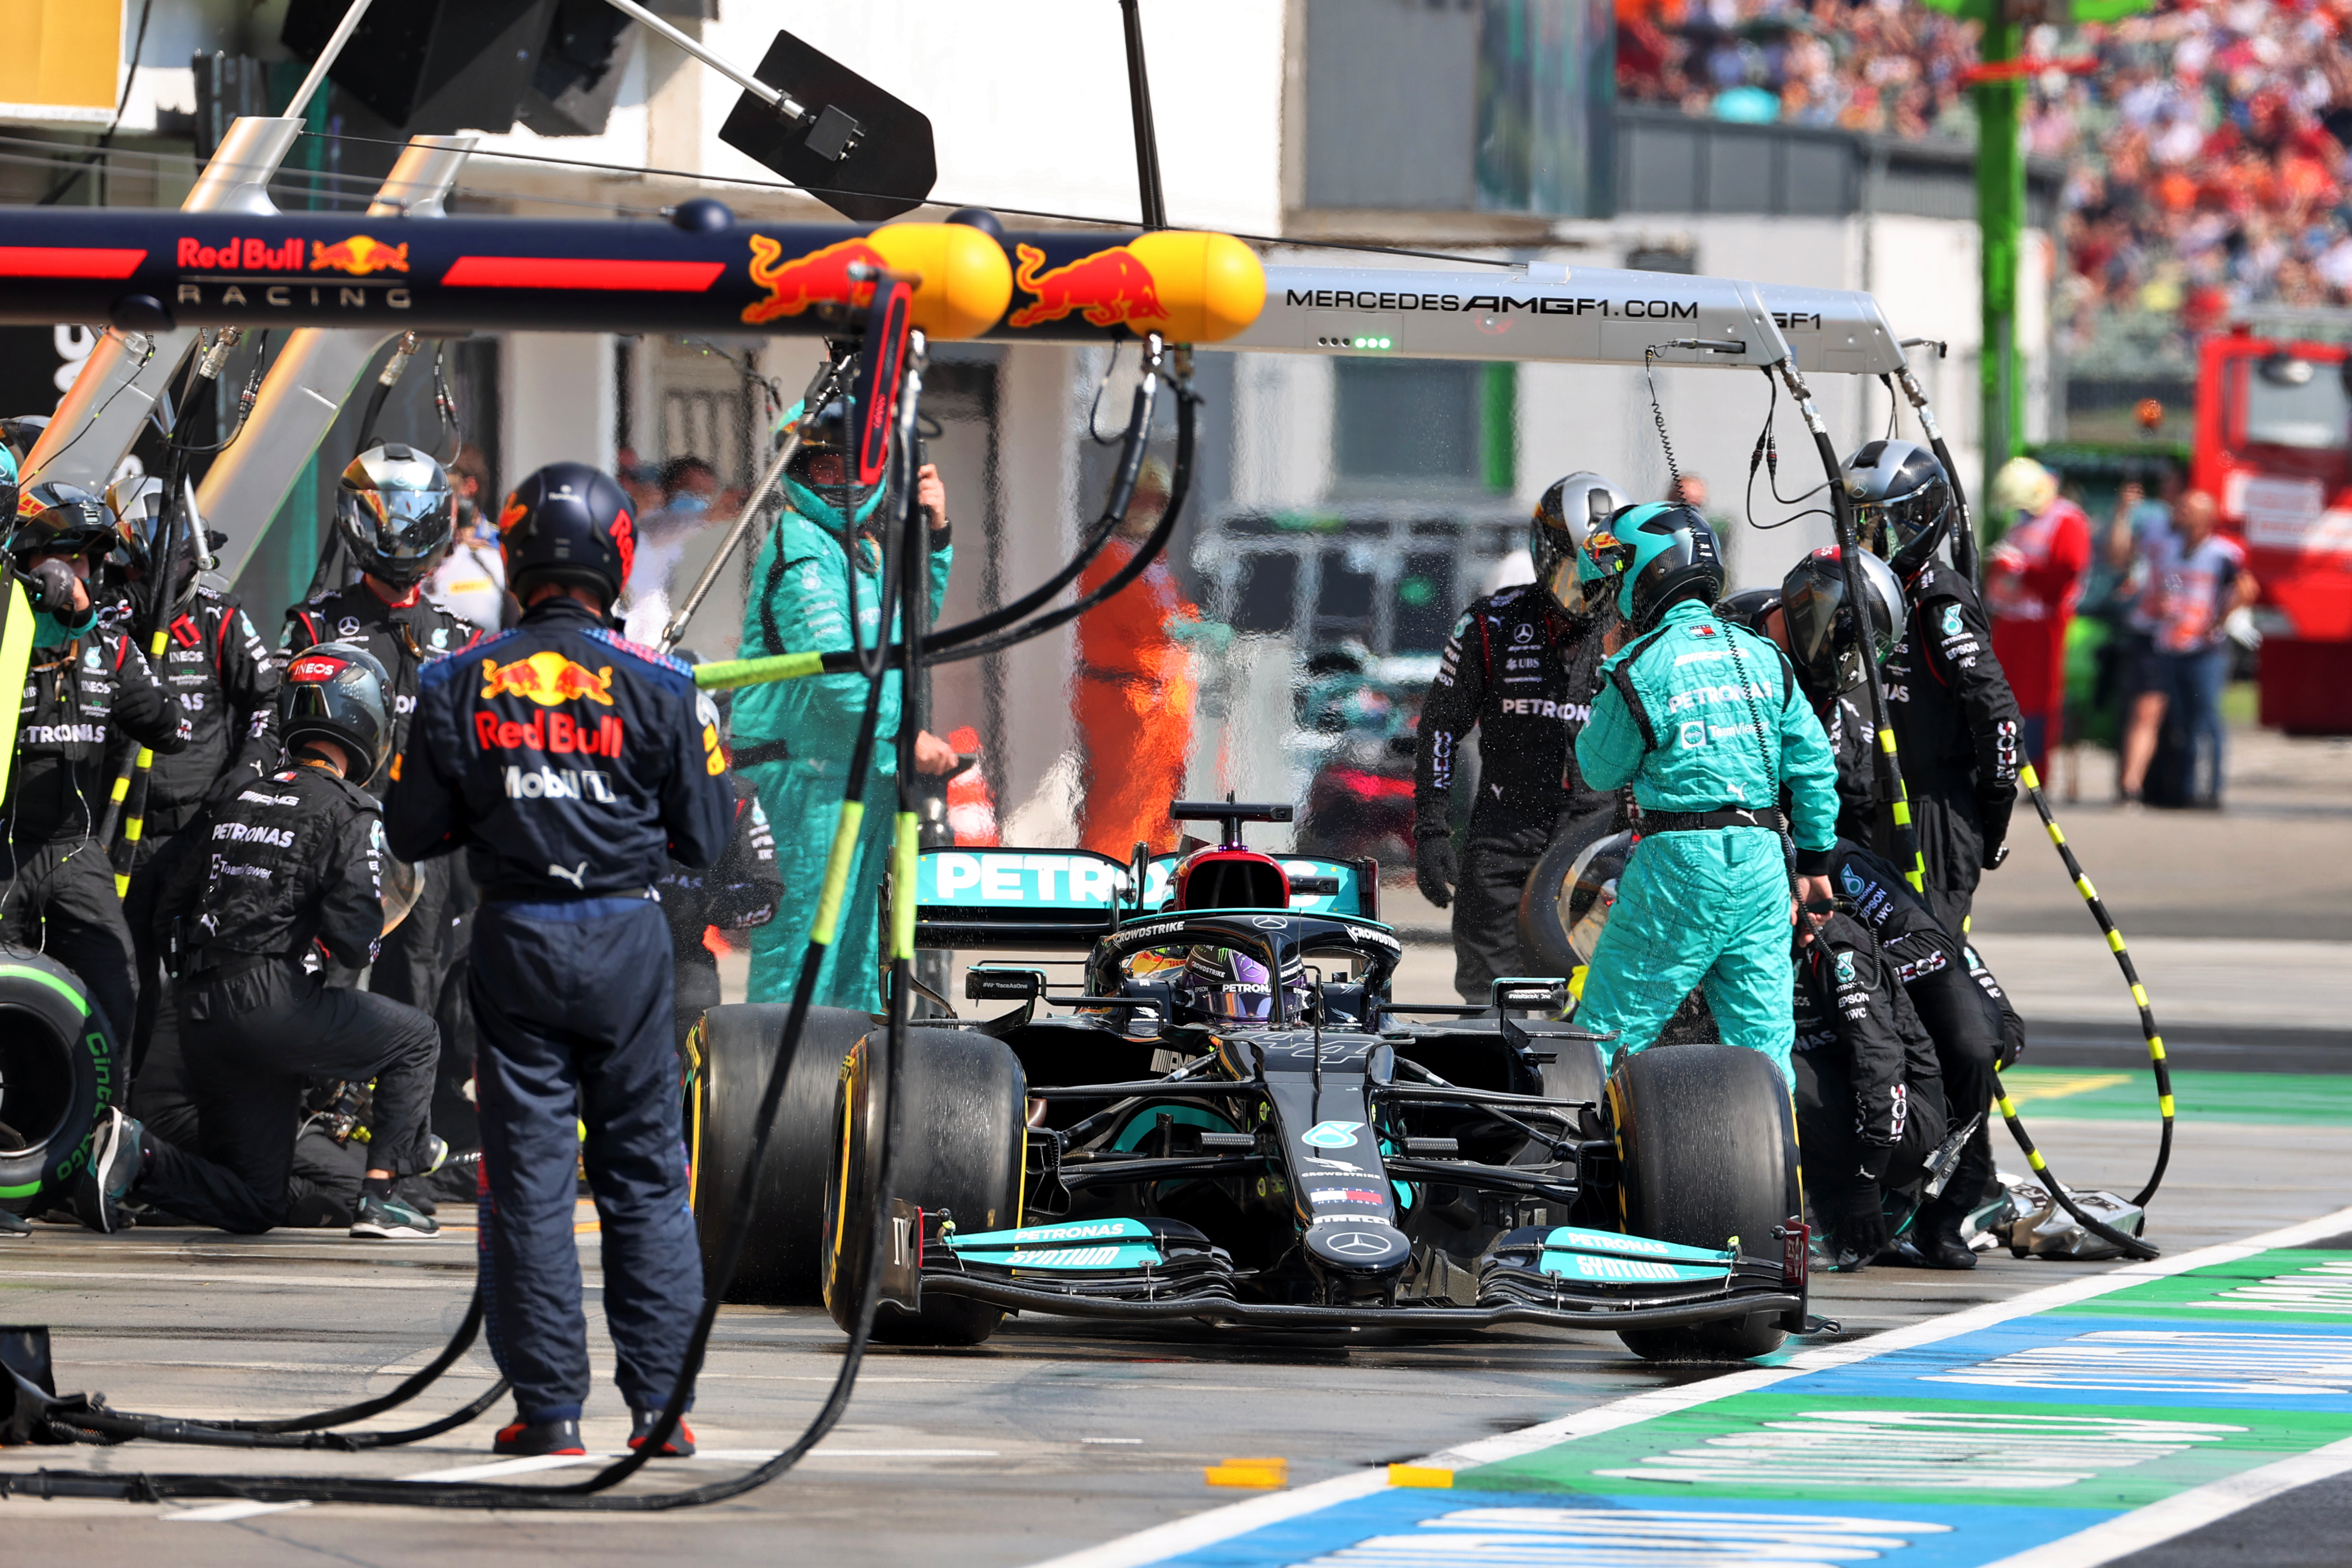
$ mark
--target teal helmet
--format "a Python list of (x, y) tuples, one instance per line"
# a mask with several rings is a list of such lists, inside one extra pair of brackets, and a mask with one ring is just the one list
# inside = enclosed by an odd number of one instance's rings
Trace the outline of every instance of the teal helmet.
[(1711, 603), (1722, 595), (1724, 571), (1713, 530), (1694, 508), (1677, 503), (1650, 502), (1620, 509), (1609, 520), (1605, 531), (1595, 531), (1586, 551), (1595, 578), (1615, 581), (1615, 605), (1630, 628), (1636, 633), (1648, 629), (1669, 605), (1688, 597)]

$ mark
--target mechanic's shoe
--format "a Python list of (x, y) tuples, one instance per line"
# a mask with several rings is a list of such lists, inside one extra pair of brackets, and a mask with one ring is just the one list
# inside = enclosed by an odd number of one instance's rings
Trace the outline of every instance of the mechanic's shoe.
[(1959, 1237), (1956, 1227), (1948, 1230), (1915, 1231), (1913, 1238), (1925, 1267), (1950, 1270), (1970, 1269), (1976, 1266), (1976, 1255)]
[(74, 1215), (88, 1227), (104, 1234), (128, 1228), (134, 1223), (125, 1196), (142, 1171), (144, 1150), (142, 1123), (111, 1106), (94, 1133), (89, 1164), (77, 1184), (71, 1198)]
[(404, 1239), (430, 1237), (438, 1232), (437, 1222), (394, 1195), (362, 1193), (348, 1234), (355, 1238)]
[(585, 1452), (577, 1417), (554, 1419), (535, 1423), (516, 1422), (499, 1430), (494, 1439), (493, 1453), (500, 1457), (584, 1456)]
[[(656, 1458), (691, 1458), (696, 1452), (695, 1437), (689, 1426), (682, 1417), (677, 1429), (656, 1453)], [(638, 1410), (633, 1412), (633, 1428), (627, 1446), (633, 1450), (640, 1448), (658, 1423), (661, 1414), (660, 1410)]]

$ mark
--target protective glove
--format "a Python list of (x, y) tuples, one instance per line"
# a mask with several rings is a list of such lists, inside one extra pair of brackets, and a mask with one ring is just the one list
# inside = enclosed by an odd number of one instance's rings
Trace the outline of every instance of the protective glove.
[(1459, 867), (1451, 838), (1447, 837), (1433, 837), (1419, 840), (1415, 851), (1415, 877), (1420, 891), (1435, 908), (1444, 909), (1450, 905), (1459, 876)]
[(28, 573), (28, 600), (33, 609), (49, 612), (62, 621), (71, 615), (77, 579), (72, 568), (63, 560), (52, 558), (40, 563)]
[(1879, 1256), (1891, 1243), (1878, 1181), (1865, 1173), (1857, 1173), (1852, 1185), (1839, 1196), (1831, 1215), (1831, 1249), (1835, 1268), (1842, 1271), (1859, 1269)]
[(1982, 868), (1988, 870), (1999, 868), (2007, 858), (2008, 848), (2005, 842), (2017, 796), (2016, 789), (2011, 788), (1979, 795), (1979, 804), (1983, 830)]

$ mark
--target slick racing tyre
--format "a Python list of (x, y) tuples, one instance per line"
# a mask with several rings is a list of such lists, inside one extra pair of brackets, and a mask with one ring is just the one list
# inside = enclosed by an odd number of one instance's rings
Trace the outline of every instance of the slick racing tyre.
[[(1019, 1226), (1024, 1147), (1025, 1079), (1018, 1060), (1003, 1042), (973, 1031), (911, 1028), (907, 1032), (897, 1094), (899, 1134), (887, 1195), (882, 1190), (887, 1097), (880, 1065), (886, 1032), (876, 1026), (842, 1064), (835, 1117), (837, 1144), (824, 1191), (827, 1252), (824, 1302), (837, 1324), (851, 1330), (872, 1256), (878, 1196), (904, 1200), (930, 1216), (948, 1210), (960, 1231), (975, 1233)], [(966, 1298), (935, 1294), (925, 1297), (918, 1312), (885, 1303), (877, 1311), (872, 1335), (877, 1342), (969, 1346), (986, 1340), (1003, 1320), (1002, 1309)]]
[[(873, 1025), (868, 1015), (842, 1009), (811, 1008), (791, 1066), (757, 1185), (748, 1243), (723, 1299), (730, 1302), (808, 1307), (821, 1302), (825, 1234), (823, 1198), (833, 1143), (835, 1086), (843, 1059)], [(699, 1050), (687, 1105), (694, 1206), (706, 1277), (714, 1277), (723, 1239), (736, 1218), (738, 1187), (757, 1131), (755, 1119), (789, 1009), (782, 1005), (740, 1005), (709, 1008), (688, 1045)]]
[(102, 1015), (93, 1009), (83, 984), (60, 963), (21, 949), (0, 944), (0, 1207), (24, 1215), (63, 1205), (85, 1163), (97, 1119), (119, 1091), (121, 1075), (116, 1043)]
[(1570, 897), (1573, 889), (1575, 864), (1586, 843), (1566, 836), (1554, 841), (1545, 851), (1526, 880), (1518, 905), (1517, 922), (1520, 943), (1526, 952), (1540, 960), (1542, 974), (1570, 975), (1581, 962), (1570, 948)]
[[(1610, 1083), (1608, 1107), (1619, 1151), (1622, 1217), (1626, 1233), (1694, 1247), (1723, 1248), (1736, 1237), (1743, 1252), (1757, 1257), (1777, 1257), (1776, 1227), (1801, 1211), (1792, 1116), (1787, 1086), (1768, 1058), (1757, 1051), (1721, 1044), (1694, 1044), (1672, 1049), (1643, 1051), (1625, 1059)], [(1783, 1342), (1778, 1311), (1763, 1311), (1694, 1326), (1621, 1331), (1621, 1338), (1637, 1355), (1654, 1360), (1732, 1360), (1767, 1354)]]

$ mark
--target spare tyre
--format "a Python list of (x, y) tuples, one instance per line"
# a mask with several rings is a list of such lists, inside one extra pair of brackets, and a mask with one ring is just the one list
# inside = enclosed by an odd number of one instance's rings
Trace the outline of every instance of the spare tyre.
[(92, 1005), (83, 983), (61, 963), (24, 949), (0, 943), (0, 1207), (22, 1215), (64, 1205), (75, 1179), (85, 1166), (97, 1119), (121, 1091), (122, 1059), (105, 1016)]
[[(1698, 1247), (1719, 1248), (1733, 1245), (1752, 1257), (1778, 1257), (1775, 1229), (1801, 1210), (1793, 1120), (1787, 1083), (1764, 1055), (1743, 1047), (1712, 1043), (1640, 1052), (1624, 1059), (1609, 1083), (1608, 1108), (1619, 1152), (1621, 1218), (1626, 1233)], [(1763, 1355), (1779, 1347), (1784, 1338), (1778, 1310), (1766, 1310), (1688, 1327), (1622, 1331), (1620, 1337), (1638, 1355), (1655, 1360), (1729, 1360)]]
[[(1007, 1045), (978, 1031), (909, 1027), (898, 1069), (898, 1141), (886, 1191), (883, 1172), (890, 1098), (881, 1065), (885, 1034), (878, 1026), (843, 1062), (834, 1122), (839, 1142), (825, 1187), (826, 1228), (830, 1244), (824, 1280), (824, 1302), (837, 1324), (851, 1330), (872, 1264), (877, 1217), (890, 1199), (905, 1200), (932, 1216), (947, 1210), (960, 1231), (974, 1233), (1016, 1227), (1021, 1222), (1025, 1137), (1025, 1075)], [(877, 1342), (966, 1346), (985, 1341), (1002, 1321), (1003, 1309), (968, 1298), (935, 1294), (925, 1297), (918, 1312), (885, 1303), (877, 1312), (872, 1336)]]
[[(868, 1014), (842, 1009), (811, 1008), (793, 1055), (751, 1204), (749, 1239), (722, 1298), (727, 1301), (777, 1306), (814, 1306), (821, 1301), (824, 1248), (824, 1196), (834, 1137), (835, 1088), (844, 1057), (874, 1025)], [(784, 1005), (736, 1005), (709, 1008), (688, 1039), (690, 1068), (687, 1111), (692, 1198), (707, 1279), (715, 1280), (724, 1237), (741, 1215), (738, 1202), (742, 1176), (757, 1131), (756, 1117), (790, 1009)]]

